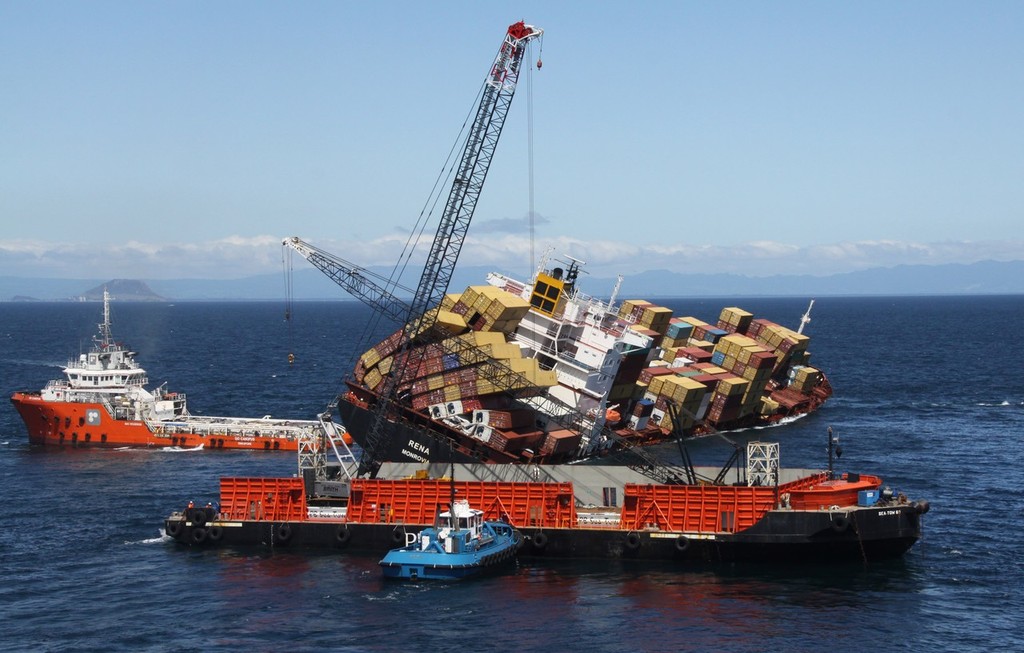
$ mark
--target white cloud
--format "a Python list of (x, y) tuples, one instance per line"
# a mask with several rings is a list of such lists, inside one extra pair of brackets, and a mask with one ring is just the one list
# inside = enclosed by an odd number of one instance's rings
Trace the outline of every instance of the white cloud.
[[(983, 260), (1024, 260), (1024, 241), (935, 242), (931, 243), (872, 240), (799, 246), (764, 239), (735, 246), (720, 246), (682, 242), (638, 244), (617, 240), (562, 237), (537, 239), (532, 250), (537, 263), (547, 251), (553, 260), (568, 255), (586, 262), (589, 273), (599, 276), (630, 275), (649, 270), (667, 270), (684, 273), (731, 273), (752, 276), (787, 274), (824, 275), (905, 264), (971, 263)], [(260, 235), (251, 237), (233, 236), (213, 241), (166, 243), (129, 242), (104, 244), (82, 244), (28, 240), (0, 240), (0, 276), (59, 278), (226, 279), (277, 273), (282, 269), (281, 236)], [(494, 236), (489, 234), (467, 237), (459, 264), (522, 270), (530, 258), (530, 239), (515, 235)], [(362, 267), (394, 266), (407, 242), (406, 234), (394, 233), (369, 241), (322, 240), (312, 243)], [(419, 247), (412, 261), (422, 261), (428, 247)]]

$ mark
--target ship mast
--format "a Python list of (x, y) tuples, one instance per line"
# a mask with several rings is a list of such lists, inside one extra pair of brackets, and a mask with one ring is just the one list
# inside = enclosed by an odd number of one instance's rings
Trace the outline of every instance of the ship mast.
[(103, 323), (99, 325), (100, 337), (100, 344), (105, 348), (109, 346), (112, 342), (112, 337), (110, 317), (110, 309), (109, 305), (110, 299), (109, 293), (106, 287), (104, 287), (103, 294)]
[(803, 315), (800, 320), (800, 324), (797, 331), (798, 334), (802, 334), (805, 325), (811, 321), (810, 314), (812, 308), (814, 304), (814, 300), (812, 299), (806, 311)]

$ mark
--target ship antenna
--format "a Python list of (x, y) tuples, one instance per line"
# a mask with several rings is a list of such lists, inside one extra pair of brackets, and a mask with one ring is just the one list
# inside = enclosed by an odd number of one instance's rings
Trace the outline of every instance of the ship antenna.
[(101, 344), (108, 347), (112, 339), (111, 331), (109, 302), (110, 298), (107, 288), (104, 285), (103, 296), (103, 323), (99, 325), (101, 337)]
[(800, 320), (800, 324), (797, 331), (798, 334), (802, 334), (805, 325), (811, 321), (810, 314), (812, 308), (814, 304), (814, 300), (812, 299), (806, 311), (803, 315)]

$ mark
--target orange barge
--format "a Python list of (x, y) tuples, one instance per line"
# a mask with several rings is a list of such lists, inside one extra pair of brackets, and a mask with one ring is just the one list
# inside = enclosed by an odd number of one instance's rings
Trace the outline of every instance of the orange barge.
[[(625, 466), (521, 466), (489, 465), (459, 465), (455, 477), (485, 479), (459, 481), (443, 478), (421, 478), (350, 479), (331, 497), (316, 495), (321, 485), (298, 478), (221, 478), (219, 508), (192, 508), (172, 513), (165, 521), (166, 533), (184, 545), (266, 546), (273, 548), (326, 548), (380, 555), (431, 523), (438, 507), (448, 502), (454, 484), (457, 496), (484, 510), (484, 519), (507, 521), (527, 537), (519, 555), (559, 558), (630, 558), (656, 560), (739, 561), (871, 560), (902, 556), (919, 538), (927, 502), (913, 502), (885, 487), (879, 477), (846, 473), (832, 479), (829, 472), (783, 471), (788, 480), (770, 485), (652, 484)], [(413, 470), (407, 465), (385, 464), (381, 472), (394, 477)], [(526, 475), (546, 479), (542, 481), (513, 480)]]

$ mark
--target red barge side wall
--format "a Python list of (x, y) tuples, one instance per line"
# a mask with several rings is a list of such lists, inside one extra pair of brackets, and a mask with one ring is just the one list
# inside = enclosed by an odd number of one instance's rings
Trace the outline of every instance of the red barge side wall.
[[(655, 529), (672, 532), (701, 533), (737, 533), (752, 527), (777, 505), (782, 495), (789, 495), (794, 508), (816, 510), (820, 507), (856, 505), (858, 490), (877, 488), (881, 479), (865, 475), (856, 480), (827, 480), (827, 474), (823, 472), (775, 487), (654, 485), (626, 484), (618, 528), (628, 530)], [(456, 481), (454, 485), (456, 497), (483, 511), (486, 520), (506, 520), (517, 527), (550, 528), (579, 528), (572, 483)], [(447, 480), (417, 479), (388, 480), (378, 479), (353, 479), (345, 521), (356, 523), (409, 524), (420, 525), (433, 523), (436, 511), (450, 503), (453, 484)], [(221, 478), (221, 510), (223, 519), (236, 520), (294, 522), (308, 521), (306, 497), (302, 480), (297, 478), (230, 478)]]

